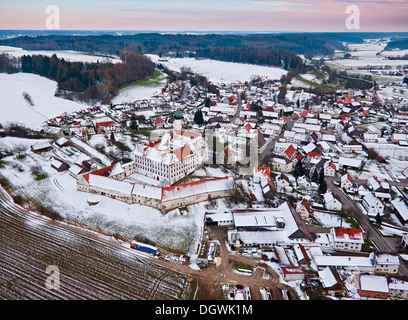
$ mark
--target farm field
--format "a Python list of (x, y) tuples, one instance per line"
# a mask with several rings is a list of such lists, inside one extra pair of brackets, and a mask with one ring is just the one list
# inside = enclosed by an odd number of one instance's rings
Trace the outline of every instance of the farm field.
[[(32, 129), (40, 129), (43, 122), (49, 119), (60, 115), (66, 112), (78, 111), (89, 107), (90, 106), (54, 96), (57, 86), (56, 82), (34, 74), (24, 73), (18, 73), (12, 74), (0, 73), (0, 95), (2, 99), (0, 106), (0, 123), (4, 124), (7, 122), (16, 122), (21, 123)], [(33, 105), (30, 105), (23, 97), (24, 92), (28, 93), (32, 99)]]
[[(105, 299), (144, 299), (159, 300), (188, 299), (192, 298), (192, 283), (187, 281), (189, 276), (157, 264), (150, 257), (126, 247), (122, 244), (109, 241), (92, 232), (51, 220), (36, 214), (14, 204), (11, 198), (4, 190), (0, 188), (0, 243), (2, 250), (0, 281), (0, 297), (4, 299)], [(59, 287), (51, 290), (46, 287), (46, 280), (49, 275), (46, 271), (48, 266), (57, 267), (60, 275)]]
[[(280, 79), (282, 75), (287, 74), (286, 70), (280, 68), (246, 64), (240, 63), (225, 62), (216, 60), (187, 58), (170, 58), (168, 62), (160, 62), (161, 63), (171, 70), (178, 71), (178, 73), (183, 66), (191, 68), (193, 72), (206, 76), (210, 81), (216, 84), (224, 82), (237, 82), (235, 81), (243, 82), (248, 81), (255, 75), (268, 77), (270, 79)], [(154, 62), (159, 64), (159, 56), (151, 54), (146, 54)]]

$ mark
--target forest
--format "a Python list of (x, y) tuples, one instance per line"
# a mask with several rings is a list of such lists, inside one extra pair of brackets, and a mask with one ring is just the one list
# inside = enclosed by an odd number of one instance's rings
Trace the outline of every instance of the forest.
[(126, 62), (116, 63), (93, 63), (71, 62), (60, 59), (55, 54), (50, 57), (41, 55), (25, 55), (18, 59), (4, 54), (0, 55), (0, 72), (12, 73), (22, 71), (22, 72), (31, 73), (46, 77), (57, 82), (58, 84), (57, 94), (69, 98), (74, 98), (85, 101), (104, 101), (112, 97), (116, 90), (125, 85), (145, 78), (149, 76), (153, 75), (155, 66), (153, 62), (144, 55), (132, 52), (126, 53)]
[(400, 49), (401, 50), (408, 49), (408, 38), (404, 39), (400, 39), (392, 41), (390, 41), (387, 45), (385, 49), (386, 50)]
[[(24, 36), (0, 40), (0, 45), (18, 47), (28, 50), (72, 50), (90, 53), (118, 55), (125, 49), (139, 53), (149, 53), (161, 55), (171, 55), (177, 57), (204, 57), (214, 59), (222, 55), (224, 61), (228, 61), (228, 55), (222, 53), (225, 49), (236, 54), (230, 58), (243, 63), (251, 63), (256, 60), (260, 64), (278, 66), (287, 65), (289, 69), (297, 54), (302, 54), (306, 57), (312, 57), (316, 55), (332, 55), (335, 49), (344, 49), (342, 43), (324, 36), (320, 37), (316, 35), (309, 37), (305, 34), (293, 34), (287, 35), (283, 34), (251, 35), (225, 34), (171, 34), (149, 33), (138, 33), (133, 35), (84, 35), (80, 36), (68, 35), (54, 35), (30, 37)], [(281, 61), (276, 64), (277, 59), (271, 58), (265, 59), (265, 52), (271, 55), (281, 54)], [(243, 52), (243, 58), (236, 57)], [(271, 61), (276, 63), (271, 65)]]
[(224, 48), (216, 48), (198, 49), (195, 54), (200, 57), (224, 61), (241, 63), (245, 63), (261, 65), (275, 66), (283, 68), (286, 70), (292, 70), (297, 73), (303, 73), (305, 70), (305, 66), (303, 60), (296, 55), (285, 50), (279, 49), (257, 48), (246, 47), (242, 48), (222, 47)]

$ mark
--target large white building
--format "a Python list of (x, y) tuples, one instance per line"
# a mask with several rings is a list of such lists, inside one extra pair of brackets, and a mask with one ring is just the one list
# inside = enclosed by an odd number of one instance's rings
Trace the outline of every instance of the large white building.
[(165, 186), (170, 186), (195, 170), (207, 161), (208, 155), (208, 146), (204, 139), (200, 134), (184, 131), (182, 131), (182, 115), (180, 111), (176, 111), (174, 116), (173, 133), (166, 133), (158, 140), (144, 144), (137, 144), (134, 151), (134, 173), (138, 173), (154, 180), (156, 185)]

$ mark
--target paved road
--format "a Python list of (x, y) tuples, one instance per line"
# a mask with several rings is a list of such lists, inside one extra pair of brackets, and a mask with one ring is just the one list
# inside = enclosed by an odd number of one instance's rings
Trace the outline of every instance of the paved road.
[[(343, 206), (343, 211), (347, 210), (357, 221), (364, 230), (369, 237), (375, 244), (379, 251), (387, 252), (391, 252), (395, 251), (395, 248), (391, 247), (382, 234), (378, 230), (370, 221), (367, 215), (361, 212), (356, 203), (349, 198), (339, 187), (333, 184), (333, 181), (338, 180), (338, 178), (326, 177), (326, 180), (328, 188), (329, 189), (340, 198)], [(401, 263), (399, 270), (399, 274), (404, 275), (408, 275), (408, 268), (405, 262), (400, 259)]]

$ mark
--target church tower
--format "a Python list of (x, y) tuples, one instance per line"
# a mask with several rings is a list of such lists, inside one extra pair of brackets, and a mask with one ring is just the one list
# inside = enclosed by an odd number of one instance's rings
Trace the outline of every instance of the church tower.
[(182, 130), (183, 120), (183, 116), (182, 112), (178, 109), (177, 110), (174, 114), (173, 130), (183, 131)]

